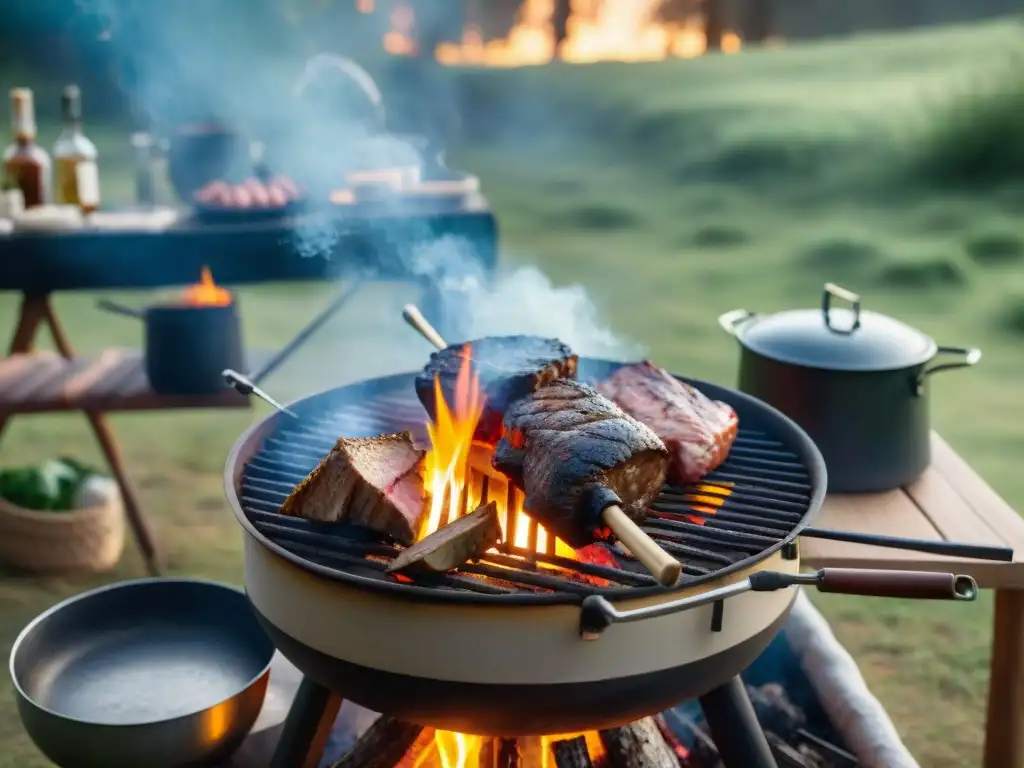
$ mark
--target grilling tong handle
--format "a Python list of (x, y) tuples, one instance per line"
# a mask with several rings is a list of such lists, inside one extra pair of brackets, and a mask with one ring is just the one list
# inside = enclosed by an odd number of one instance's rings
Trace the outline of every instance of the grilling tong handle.
[(584, 599), (581, 612), (580, 627), (581, 636), (588, 640), (597, 639), (604, 630), (613, 623), (626, 623), (664, 616), (710, 604), (748, 592), (770, 592), (794, 586), (812, 586), (825, 593), (917, 599), (936, 599), (973, 601), (977, 593), (977, 584), (971, 576), (936, 572), (863, 569), (827, 568), (810, 573), (792, 573), (769, 571), (756, 572), (739, 582), (658, 605), (629, 610), (620, 610), (601, 595), (591, 595)]

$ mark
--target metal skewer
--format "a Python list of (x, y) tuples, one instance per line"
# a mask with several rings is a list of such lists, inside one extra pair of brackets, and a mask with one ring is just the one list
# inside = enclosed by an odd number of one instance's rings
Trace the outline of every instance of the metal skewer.
[(298, 420), (298, 415), (278, 402), (245, 376), (231, 369), (225, 369), (222, 373), (225, 382), (241, 394), (245, 396), (253, 394), (280, 412)]

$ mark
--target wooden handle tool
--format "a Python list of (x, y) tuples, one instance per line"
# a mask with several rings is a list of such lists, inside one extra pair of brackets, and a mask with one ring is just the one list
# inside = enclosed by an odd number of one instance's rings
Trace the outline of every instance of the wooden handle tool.
[(412, 304), (406, 304), (402, 312), (403, 317), (408, 324), (418, 332), (430, 343), (439, 350), (445, 349), (448, 345), (437, 331), (426, 319), (416, 305)]
[(675, 586), (681, 576), (681, 564), (660, 546), (616, 505), (609, 505), (601, 512), (601, 518), (644, 567), (648, 569), (660, 584), (667, 587)]

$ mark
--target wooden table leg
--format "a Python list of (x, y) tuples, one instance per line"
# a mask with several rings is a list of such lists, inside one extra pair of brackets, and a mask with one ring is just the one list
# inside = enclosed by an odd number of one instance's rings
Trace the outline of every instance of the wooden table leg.
[(995, 617), (990, 674), (984, 761), (984, 768), (1024, 768), (1024, 591), (1012, 590), (997, 590), (995, 594)]
[[(17, 325), (9, 347), (8, 355), (27, 353), (32, 351), (40, 323), (45, 319), (48, 302), (46, 296), (37, 296), (23, 295)], [(0, 416), (0, 435), (2, 435), (12, 415), (11, 413)]]
[[(125, 467), (119, 448), (104, 414), (92, 412), (85, 412), (91, 427), (118, 485), (122, 498), (127, 519), (143, 556), (150, 574), (159, 575), (160, 571), (155, 540), (151, 527), (142, 510), (142, 506), (133, 483)], [(51, 331), (55, 345), (62, 356), (68, 359), (74, 358), (75, 353), (70, 341), (48, 299), (44, 298), (42, 306), (43, 316)]]

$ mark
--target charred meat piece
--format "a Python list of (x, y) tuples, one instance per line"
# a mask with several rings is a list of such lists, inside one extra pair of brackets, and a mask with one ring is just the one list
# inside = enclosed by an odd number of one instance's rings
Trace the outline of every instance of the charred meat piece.
[(502, 538), (496, 503), (492, 501), (480, 507), (471, 514), (461, 517), (428, 535), (399, 554), (387, 569), (388, 573), (398, 573), (411, 577), (436, 573), (442, 573), (455, 568), (468, 561), (478, 559)]
[(368, 438), (340, 438), (330, 452), (284, 501), (279, 511), (284, 514), (321, 522), (342, 522), (364, 527), (385, 535), (403, 544), (411, 545), (419, 532), (425, 509), (425, 494), (418, 467), (425, 453), (414, 447), (411, 434), (407, 432)]
[(624, 366), (595, 387), (630, 415), (650, 427), (662, 440), (670, 451), (671, 458), (668, 475), (670, 482), (682, 485), (697, 482), (724, 462), (738, 433), (738, 417), (733, 408), (724, 402), (712, 400), (695, 388), (677, 379), (662, 368), (649, 361)]
[(493, 443), (500, 437), (501, 421), (508, 406), (556, 378), (576, 378), (578, 358), (569, 347), (558, 340), (519, 335), (504, 337), (485, 337), (474, 341), (451, 345), (434, 353), (424, 369), (415, 379), (415, 388), (418, 396), (431, 418), (435, 419), (435, 378), (439, 383), (446, 403), (451, 407), (455, 405), (458, 376), (464, 356), (468, 354), (473, 371), (478, 377), (484, 402), (484, 411), (477, 428), (477, 438)]
[(616, 502), (631, 519), (642, 520), (665, 479), (669, 452), (655, 433), (590, 387), (572, 380), (559, 379), (511, 405), (504, 418), (505, 436), (498, 442), (493, 465), (526, 493), (525, 509), (533, 518), (572, 547), (583, 547), (593, 542), (603, 508)]

